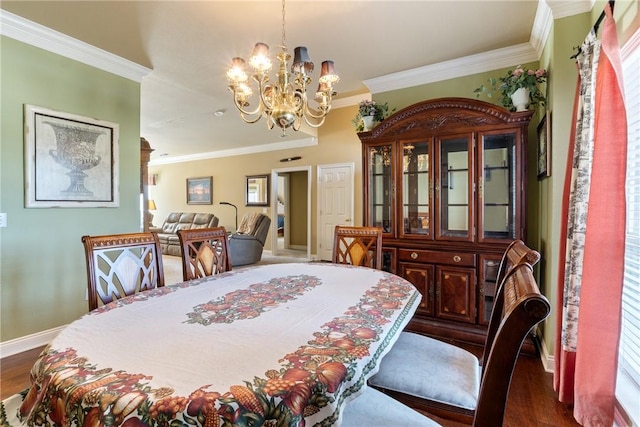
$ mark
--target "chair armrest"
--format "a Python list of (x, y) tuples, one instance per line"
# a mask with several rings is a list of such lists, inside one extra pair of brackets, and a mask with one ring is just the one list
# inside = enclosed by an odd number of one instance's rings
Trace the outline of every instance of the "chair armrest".
[(160, 227), (150, 227), (149, 230), (151, 232), (160, 233), (164, 230)]
[(257, 238), (255, 236), (247, 234), (233, 234), (230, 236), (230, 240), (257, 240)]

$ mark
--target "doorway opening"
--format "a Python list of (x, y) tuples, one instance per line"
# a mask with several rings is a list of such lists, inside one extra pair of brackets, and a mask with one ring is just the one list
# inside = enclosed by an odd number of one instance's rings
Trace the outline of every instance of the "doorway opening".
[(272, 254), (276, 256), (290, 256), (311, 259), (311, 166), (301, 166), (288, 168), (273, 169), (271, 182), (274, 203), (272, 204), (271, 241)]

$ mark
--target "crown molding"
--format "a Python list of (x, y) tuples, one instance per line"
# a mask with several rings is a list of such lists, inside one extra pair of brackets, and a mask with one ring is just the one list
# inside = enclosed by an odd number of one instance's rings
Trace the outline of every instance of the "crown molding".
[(552, 28), (553, 22), (553, 14), (551, 9), (547, 3), (543, 0), (539, 0), (538, 6), (535, 17), (530, 38), (530, 42), (537, 53), (538, 59), (541, 57), (544, 47)]
[(301, 139), (246, 147), (237, 148), (183, 156), (173, 156), (150, 161), (149, 164), (151, 166), (186, 162), (199, 160), (228, 157), (266, 152), (288, 149), (306, 147), (318, 145), (318, 139), (315, 137)]
[(363, 81), (372, 93), (378, 93), (407, 88), (488, 71), (511, 66), (515, 64), (535, 61), (539, 59), (538, 53), (530, 43), (522, 43), (522, 44), (494, 50), (483, 53), (434, 64), (370, 79)]
[[(575, 0), (571, 1), (563, 0), (546, 0), (546, 2), (552, 11), (553, 19), (559, 19), (591, 11), (595, 4), (595, 0)], [(544, 0), (539, 1), (544, 2)]]
[(5, 36), (68, 58), (133, 81), (141, 83), (143, 77), (149, 74), (152, 70), (98, 48), (31, 21), (25, 19), (9, 12), (2, 10), (0, 14), (0, 35)]

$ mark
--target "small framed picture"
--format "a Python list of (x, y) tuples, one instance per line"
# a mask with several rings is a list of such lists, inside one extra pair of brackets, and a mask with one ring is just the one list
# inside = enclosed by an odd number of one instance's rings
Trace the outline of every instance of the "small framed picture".
[(537, 127), (537, 176), (538, 180), (551, 176), (551, 164), (550, 160), (551, 144), (551, 116), (548, 110)]
[(187, 204), (212, 204), (212, 177), (199, 177), (197, 178), (187, 178), (186, 182), (187, 192)]

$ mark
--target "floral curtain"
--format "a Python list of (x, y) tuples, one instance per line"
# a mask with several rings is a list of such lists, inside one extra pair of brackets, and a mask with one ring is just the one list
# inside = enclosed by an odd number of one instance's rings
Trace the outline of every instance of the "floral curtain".
[(579, 81), (574, 108), (573, 133), (570, 143), (564, 187), (558, 281), (557, 326), (554, 386), (558, 392), (560, 401), (574, 404), (574, 416), (579, 423), (586, 426), (609, 426), (613, 424), (615, 383), (621, 315), (621, 304), (624, 263), (625, 215), (625, 187), (627, 128), (623, 97), (621, 64), (616, 30), (611, 8), (608, 3), (605, 7), (606, 16), (601, 41), (597, 41), (595, 29), (588, 34), (578, 56)]

